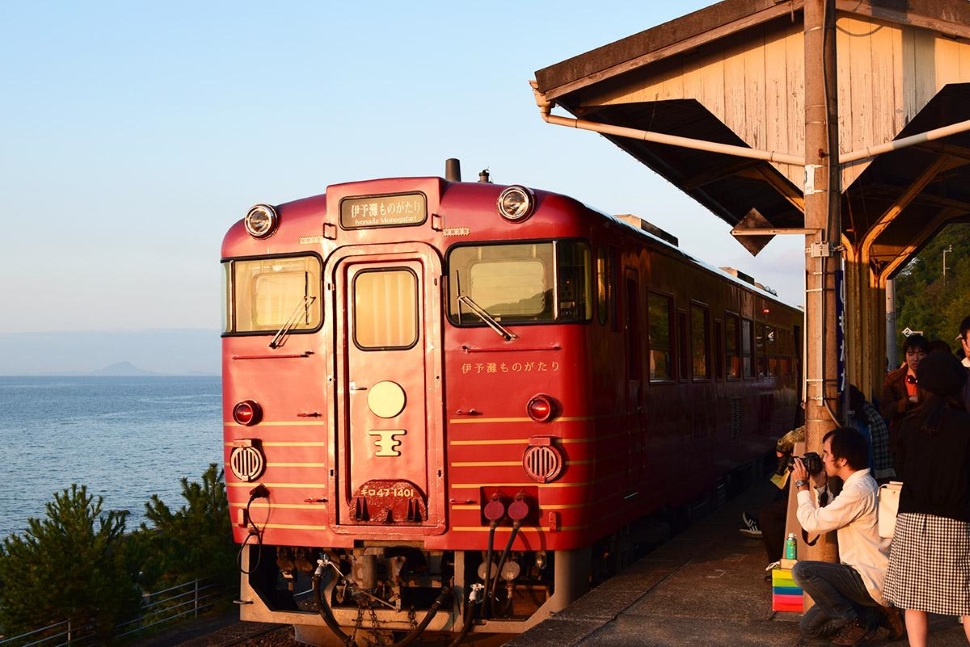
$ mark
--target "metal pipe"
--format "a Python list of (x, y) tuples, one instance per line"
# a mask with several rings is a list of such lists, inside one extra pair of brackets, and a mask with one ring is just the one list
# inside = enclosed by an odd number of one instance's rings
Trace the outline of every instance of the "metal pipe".
[(804, 165), (804, 158), (799, 156), (707, 141), (599, 123), (586, 120), (551, 115), (552, 104), (538, 90), (536, 80), (531, 82), (541, 117), (548, 123), (622, 137), (729, 155), (799, 166)]
[(951, 135), (970, 131), (970, 120), (966, 120), (900, 139), (869, 147), (866, 147), (839, 157), (839, 163), (843, 165), (889, 152), (939, 139)]

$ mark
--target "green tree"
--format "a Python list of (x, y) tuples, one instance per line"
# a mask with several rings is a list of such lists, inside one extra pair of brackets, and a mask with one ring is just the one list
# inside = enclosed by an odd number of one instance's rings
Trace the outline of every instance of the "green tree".
[(125, 530), (126, 512), (102, 512), (103, 499), (88, 494), (86, 487), (74, 484), (46, 504), (46, 519), (29, 518), (26, 532), (5, 537), (0, 544), (0, 624), (11, 634), (32, 630), (50, 623), (69, 620), (76, 629), (91, 622), (104, 643), (109, 639), (116, 624), (137, 614), (141, 596), (134, 586), (127, 560)]
[[(896, 319), (898, 329), (908, 328), (922, 331), (927, 338), (944, 340), (952, 346), (954, 351), (959, 348), (953, 341), (958, 332), (960, 321), (970, 313), (970, 225), (961, 223), (947, 226), (920, 250), (895, 277)], [(943, 265), (944, 250), (946, 250), (946, 272), (944, 278)], [(902, 345), (903, 336), (898, 334), (896, 341), (898, 347)]]
[(148, 588), (160, 588), (200, 578), (214, 577), (223, 584), (230, 585), (238, 580), (237, 555), (238, 549), (233, 542), (230, 516), (223, 471), (215, 464), (211, 464), (203, 474), (201, 484), (181, 479), (183, 497), (187, 503), (174, 512), (155, 494), (146, 505), (146, 516), (153, 526), (142, 524), (138, 534), (138, 552), (142, 558), (142, 584)]

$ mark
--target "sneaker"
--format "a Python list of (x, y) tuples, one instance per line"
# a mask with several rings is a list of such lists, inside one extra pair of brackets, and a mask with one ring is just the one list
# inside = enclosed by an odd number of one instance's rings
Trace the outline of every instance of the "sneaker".
[(753, 538), (762, 538), (762, 532), (756, 519), (745, 512), (741, 514), (742, 521), (745, 526), (744, 528), (740, 529), (741, 534)]
[(832, 642), (832, 644), (847, 647), (855, 647), (861, 644), (870, 632), (865, 626), (860, 623), (858, 619), (841, 628)]
[(895, 607), (887, 607), (880, 607), (883, 618), (883, 624), (888, 630), (888, 640), (895, 641), (902, 637), (906, 632), (905, 624), (901, 610)]

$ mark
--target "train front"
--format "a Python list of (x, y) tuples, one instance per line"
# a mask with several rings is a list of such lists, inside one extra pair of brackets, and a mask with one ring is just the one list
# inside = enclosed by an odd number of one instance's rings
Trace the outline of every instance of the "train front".
[[(547, 194), (547, 218), (533, 217), (538, 198), (527, 190), (415, 177), (334, 185), (323, 195), (276, 206), (258, 205), (226, 234), (222, 249), (225, 295), (223, 374), (226, 477), (236, 541), (241, 545), (241, 618), (295, 625), (298, 639), (313, 644), (360, 641), (362, 636), (414, 637), (424, 631), (518, 633), (567, 605), (589, 586), (589, 538), (570, 531), (562, 516), (585, 503), (582, 486), (565, 486), (567, 436), (579, 442), (585, 434), (582, 411), (564, 412), (562, 401), (582, 402), (584, 358), (564, 350), (583, 347), (584, 325), (590, 314), (590, 252), (584, 242), (555, 239), (570, 231), (566, 212), (581, 210), (576, 202)], [(576, 466), (569, 477), (579, 483), (588, 475)]]

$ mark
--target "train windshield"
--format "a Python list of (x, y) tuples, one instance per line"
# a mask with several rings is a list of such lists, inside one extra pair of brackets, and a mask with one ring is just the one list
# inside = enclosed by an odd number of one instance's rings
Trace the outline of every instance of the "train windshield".
[(591, 282), (591, 255), (588, 245), (574, 240), (507, 244), (457, 246), (449, 253), (449, 317), (456, 325), (484, 325), (483, 319), (459, 297), (465, 296), (483, 309), (494, 320), (501, 323), (570, 322), (589, 321), (592, 315)]
[(277, 333), (316, 329), (322, 323), (322, 305), (320, 297), (321, 263), (317, 256), (304, 256), (230, 260), (223, 263), (225, 300), (224, 333)]

